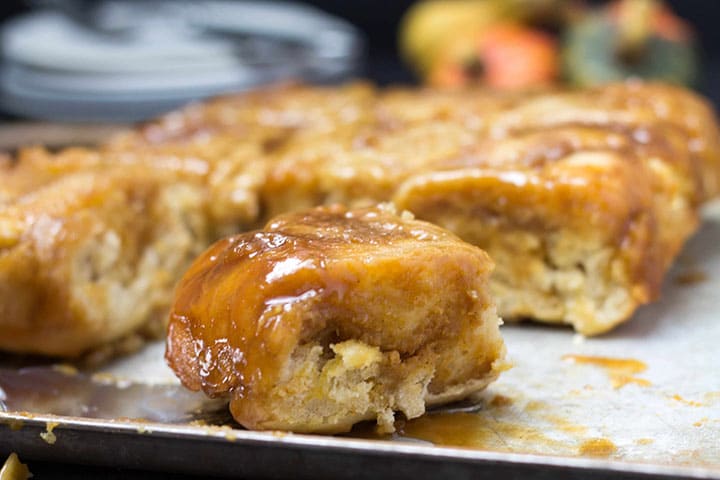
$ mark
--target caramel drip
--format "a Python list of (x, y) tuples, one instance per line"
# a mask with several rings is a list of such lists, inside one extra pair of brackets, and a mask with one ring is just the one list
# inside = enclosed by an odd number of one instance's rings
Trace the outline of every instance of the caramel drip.
[(589, 456), (606, 457), (611, 455), (616, 452), (617, 448), (613, 442), (605, 438), (594, 438), (585, 441), (579, 446), (578, 453), (581, 455)]
[(629, 384), (635, 384), (642, 387), (647, 387), (651, 385), (651, 382), (645, 379), (633, 376), (644, 371), (648, 368), (645, 363), (635, 359), (630, 359), (614, 358), (598, 356), (589, 356), (570, 354), (562, 356), (562, 360), (578, 364), (584, 364), (599, 367), (605, 370), (614, 389), (619, 389)]

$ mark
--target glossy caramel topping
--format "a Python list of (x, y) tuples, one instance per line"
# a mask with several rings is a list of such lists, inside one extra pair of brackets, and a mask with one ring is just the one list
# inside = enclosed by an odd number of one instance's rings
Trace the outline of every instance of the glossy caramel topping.
[[(355, 290), (372, 275), (387, 275), (400, 278), (407, 273), (404, 259), (420, 249), (428, 255), (443, 258), (442, 247), (452, 241), (454, 247), (486, 262), (484, 268), (491, 267), (488, 258), (476, 248), (459, 242), (454, 236), (432, 225), (398, 217), (391, 212), (376, 208), (348, 211), (344, 207), (334, 206), (275, 218), (265, 229), (236, 236), (217, 242), (194, 263), (178, 286), (170, 318), (167, 358), (186, 386), (212, 395), (232, 391), (236, 398), (242, 398), (261, 386), (272, 386), (280, 366), (300, 342), (320, 336), (336, 342), (351, 338), (409, 355), (442, 332), (452, 333), (456, 327), (448, 319), (419, 327), (413, 335), (408, 335), (391, 317), (382, 318), (370, 313), (372, 305), (353, 298), (360, 294)], [(476, 262), (469, 262), (455, 271), (469, 281), (481, 275)], [(379, 267), (375, 274), (368, 270), (369, 264)]]
[[(0, 348), (49, 354), (76, 355), (107, 340), (105, 322), (119, 304), (136, 305), (136, 301), (109, 301), (102, 312), (94, 307), (102, 302), (78, 300), (73, 292), (82, 290), (71, 275), (37, 275), (71, 268), (76, 250), (63, 240), (86, 238), (90, 231), (100, 234), (117, 221), (119, 211), (129, 215), (117, 231), (138, 231), (132, 221), (147, 222), (149, 231), (168, 215), (137, 208), (140, 186), (157, 175), (157, 199), (164, 199), (180, 180), (206, 201), (169, 202), (185, 222), (191, 209), (203, 210), (190, 224), (202, 224), (212, 238), (257, 227), (273, 215), (332, 202), (360, 206), (391, 200), (421, 218), (446, 227), (473, 244), (488, 248), (488, 239), (502, 238), (508, 228), (537, 231), (543, 244), (553, 243), (566, 232), (599, 237), (595, 243), (617, 248), (618, 263), (613, 258), (612, 279), (628, 292), (635, 306), (657, 297), (667, 267), (698, 223), (698, 203), (720, 193), (720, 133), (710, 104), (687, 89), (653, 83), (627, 82), (592, 89), (504, 94), (477, 89), (454, 92), (419, 89), (379, 90), (361, 83), (337, 87), (281, 86), (215, 99), (170, 113), (96, 149), (71, 148), (55, 154), (39, 149), (24, 149), (16, 159), (0, 158), (0, 249), (17, 253), (0, 260), (0, 274), (5, 274), (0, 291)], [(166, 308), (170, 298), (151, 285), (148, 306), (109, 322), (114, 338), (132, 332), (153, 314)], [(147, 261), (147, 277), (174, 285), (176, 274)], [(135, 267), (107, 269), (125, 275), (122, 285), (146, 285)], [(126, 169), (127, 187), (104, 188), (109, 171)], [(86, 215), (111, 196), (118, 205), (98, 213), (97, 223), (88, 224)], [(586, 321), (585, 333), (604, 331), (611, 324)], [(100, 299), (118, 298), (94, 281)], [(630, 316), (633, 308), (621, 308), (612, 324)], [(98, 185), (98, 193), (84, 195), (82, 183)], [(60, 223), (67, 226), (67, 236), (52, 235)], [(37, 335), (43, 325), (58, 335)], [(136, 243), (142, 249), (148, 235), (139, 234)], [(88, 329), (88, 318), (97, 318), (97, 325)], [(48, 213), (60, 221), (45, 222)]]
[(403, 240), (438, 241), (449, 237), (448, 233), (424, 223), (414, 222), (400, 223), (397, 217), (379, 209), (348, 210), (339, 206), (332, 206), (325, 208), (314, 209), (308, 212), (291, 213), (275, 218), (264, 229), (270, 232), (281, 232), (286, 236), (301, 239), (311, 247), (319, 247), (318, 242), (323, 244), (323, 248), (333, 247), (346, 248), (348, 244), (378, 245), (390, 245), (394, 242)]

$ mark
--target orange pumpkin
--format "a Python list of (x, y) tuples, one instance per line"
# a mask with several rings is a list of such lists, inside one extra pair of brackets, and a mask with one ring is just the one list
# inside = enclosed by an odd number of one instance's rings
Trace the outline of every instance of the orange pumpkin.
[(428, 79), (431, 84), (436, 86), (457, 87), (480, 84), (499, 89), (508, 89), (523, 88), (548, 84), (556, 80), (559, 65), (558, 56), (558, 48), (553, 37), (541, 31), (513, 23), (502, 23), (490, 27), (480, 32), (457, 38), (445, 48), (431, 70)]

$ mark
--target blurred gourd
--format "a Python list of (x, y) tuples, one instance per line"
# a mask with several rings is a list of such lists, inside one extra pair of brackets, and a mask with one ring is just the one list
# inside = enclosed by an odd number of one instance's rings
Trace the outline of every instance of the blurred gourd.
[(403, 17), (400, 28), (400, 49), (403, 56), (408, 63), (416, 69), (419, 74), (423, 75), (430, 70), (442, 49), (449, 43), (451, 39), (459, 36), (465, 38), (475, 32), (481, 31), (502, 18), (504, 9), (500, 3), (492, 0), (426, 0), (415, 3)]
[(551, 35), (516, 23), (500, 23), (467, 37), (458, 37), (441, 53), (429, 75), (429, 82), (435, 86), (456, 87), (480, 84), (499, 89), (524, 88), (548, 84), (555, 80), (558, 70), (558, 58), (556, 42)]
[(543, 32), (530, 28), (529, 24), (540, 23), (546, 25), (557, 24), (565, 9), (567, 0), (423, 0), (413, 5), (403, 18), (400, 28), (400, 49), (404, 58), (426, 82), (446, 86), (460, 86), (478, 83), (484, 83), (499, 88), (510, 88), (547, 83), (555, 78), (557, 70), (557, 50), (553, 38)]
[(563, 50), (564, 73), (570, 83), (580, 86), (592, 85), (634, 77), (661, 80), (692, 86), (698, 74), (698, 57), (694, 43), (694, 36), (691, 27), (662, 3), (654, 0), (619, 0), (600, 10), (591, 11), (578, 20), (570, 24), (565, 36)]
[(556, 27), (565, 23), (574, 10), (574, 6), (569, 0), (496, 0), (503, 5), (504, 13), (510, 19), (532, 26), (537, 26)]

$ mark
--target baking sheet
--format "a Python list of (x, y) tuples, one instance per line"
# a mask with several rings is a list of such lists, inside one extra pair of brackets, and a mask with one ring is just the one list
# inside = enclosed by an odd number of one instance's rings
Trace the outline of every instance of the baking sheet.
[(430, 478), (449, 473), (455, 478), (476, 477), (478, 473), (534, 476), (538, 478), (638, 478), (647, 475), (686, 478), (720, 478), (720, 204), (707, 208), (706, 222), (699, 234), (689, 242), (666, 281), (661, 301), (641, 309), (633, 320), (601, 338), (583, 338), (563, 328), (525, 324), (503, 326), (503, 333), (514, 367), (473, 401), (431, 412), (420, 419), (398, 423), (399, 433), (391, 437), (376, 437), (369, 425), (362, 425), (345, 438), (244, 431), (231, 422), (223, 404), (183, 390), (162, 360), (162, 343), (150, 344), (140, 352), (92, 372), (77, 372), (69, 367), (9, 365), (0, 368), (0, 384), (5, 412), (0, 412), (0, 454), (16, 450), (22, 457), (212, 474), (253, 475), (294, 478), (333, 478), (343, 472), (362, 479), (390, 473), (397, 478)]

